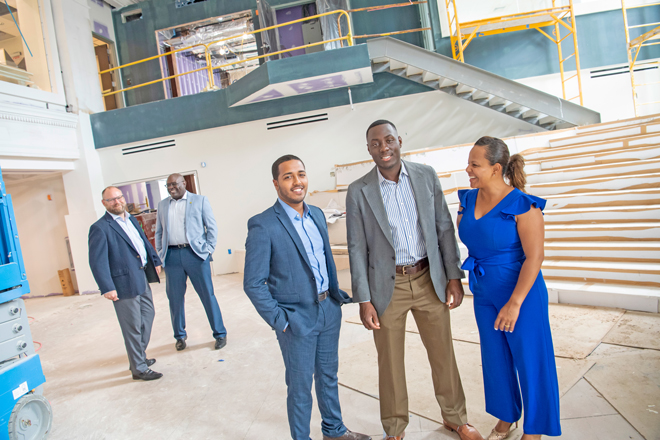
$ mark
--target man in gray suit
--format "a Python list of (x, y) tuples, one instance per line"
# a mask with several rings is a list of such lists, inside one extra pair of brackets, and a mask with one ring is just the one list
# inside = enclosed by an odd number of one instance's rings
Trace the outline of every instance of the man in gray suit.
[(169, 301), (176, 350), (180, 351), (186, 348), (186, 342), (184, 298), (188, 276), (204, 307), (215, 339), (215, 349), (222, 349), (226, 344), (226, 332), (217, 300), (214, 294), (210, 264), (217, 240), (217, 225), (208, 199), (204, 196), (187, 192), (185, 179), (179, 174), (173, 174), (168, 177), (166, 186), (171, 196), (159, 202), (155, 239), (157, 252), (163, 262), (166, 275), (166, 290)]
[(360, 317), (365, 327), (373, 332), (378, 355), (380, 408), (382, 425), (388, 439), (402, 439), (409, 421), (408, 402), (403, 354), (407, 313), (411, 310), (429, 357), (436, 398), (441, 408), (445, 427), (458, 433), (462, 440), (484, 440), (477, 430), (467, 423), (465, 398), (454, 355), (449, 310), (461, 304), (464, 294), (461, 282), (464, 274), (460, 267), (460, 256), (451, 217), (436, 173), (430, 166), (400, 160), (402, 140), (393, 123), (378, 119), (367, 129), (367, 148), (377, 166), (350, 185), (347, 196), (347, 227), (353, 301), (360, 303)]

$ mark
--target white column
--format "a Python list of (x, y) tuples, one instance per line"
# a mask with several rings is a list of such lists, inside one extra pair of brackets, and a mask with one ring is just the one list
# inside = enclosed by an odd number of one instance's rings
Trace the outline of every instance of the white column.
[(105, 213), (101, 200), (101, 192), (105, 186), (99, 156), (95, 148), (90, 119), (90, 113), (104, 111), (92, 36), (92, 30), (88, 3), (84, 0), (52, 0), (52, 8), (60, 60), (63, 72), (63, 79), (67, 102), (78, 116), (77, 141), (81, 157), (75, 163), (74, 171), (64, 174), (63, 178), (69, 213), (65, 218), (80, 292), (97, 290), (97, 286), (92, 276), (88, 259), (88, 228)]

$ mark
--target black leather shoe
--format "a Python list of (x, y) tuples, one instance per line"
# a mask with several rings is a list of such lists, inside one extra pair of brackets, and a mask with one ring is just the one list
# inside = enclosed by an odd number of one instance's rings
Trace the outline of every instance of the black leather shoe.
[(186, 348), (186, 344), (185, 339), (186, 341), (187, 337), (185, 338), (176, 340), (175, 347), (177, 351), (181, 351), (185, 349)]
[(133, 374), (133, 380), (142, 380), (147, 381), (159, 379), (164, 375), (161, 373), (156, 372), (148, 368), (148, 369), (143, 372), (137, 374)]
[(227, 338), (225, 337), (219, 337), (221, 338), (217, 338), (215, 344), (215, 349), (217, 350), (222, 348), (226, 346), (227, 340)]
[[(149, 367), (156, 363), (156, 359), (146, 359), (147, 368), (148, 367)], [(131, 369), (129, 365), (129, 367), (129, 372)]]

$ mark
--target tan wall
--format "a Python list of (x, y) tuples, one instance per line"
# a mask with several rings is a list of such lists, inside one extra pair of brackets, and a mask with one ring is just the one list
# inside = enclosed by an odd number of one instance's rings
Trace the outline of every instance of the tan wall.
[[(50, 176), (39, 176), (17, 181), (5, 178), (6, 191), (12, 198), (15, 214), (26, 271), (32, 295), (46, 295), (52, 293), (61, 292), (60, 284), (57, 271), (70, 267), (65, 239), (67, 232), (64, 216), (69, 214), (61, 174), (54, 174)], [(48, 194), (52, 200), (48, 200)]]

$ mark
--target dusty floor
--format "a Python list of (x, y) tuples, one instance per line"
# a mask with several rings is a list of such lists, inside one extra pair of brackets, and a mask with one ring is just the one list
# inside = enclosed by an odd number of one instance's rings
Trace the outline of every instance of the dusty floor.
[[(31, 326), (34, 339), (42, 344), (39, 352), (47, 380), (44, 392), (53, 407), (54, 419), (51, 439), (157, 439), (161, 440), (244, 439), (285, 440), (289, 438), (285, 402), (284, 365), (273, 333), (257, 314), (242, 290), (241, 274), (214, 277), (215, 288), (228, 331), (228, 345), (220, 351), (213, 350), (214, 341), (200, 301), (190, 286), (187, 297), (188, 348), (181, 352), (175, 351), (164, 284), (154, 287), (156, 317), (148, 355), (157, 359), (153, 369), (165, 374), (162, 380), (150, 382), (132, 381), (113, 306), (98, 295), (26, 299), (27, 314), (35, 319)], [(562, 439), (587, 440), (660, 439), (660, 315), (625, 312), (620, 310), (552, 305), (551, 311), (561, 391)], [(377, 397), (375, 351), (371, 334), (355, 322), (357, 305), (344, 306), (344, 320), (340, 342), (340, 396), (345, 424), (351, 429), (381, 438)], [(411, 416), (406, 440), (458, 439), (439, 425), (440, 415), (432, 394), (430, 372), (424, 351), (411, 318), (406, 355)], [(455, 347), (466, 394), (470, 420), (486, 437), (496, 420), (485, 412), (478, 340), (469, 297), (465, 304), (452, 313)], [(316, 408), (312, 417), (312, 440), (321, 440), (320, 416)], [(522, 434), (522, 426), (510, 438), (517, 440)]]

